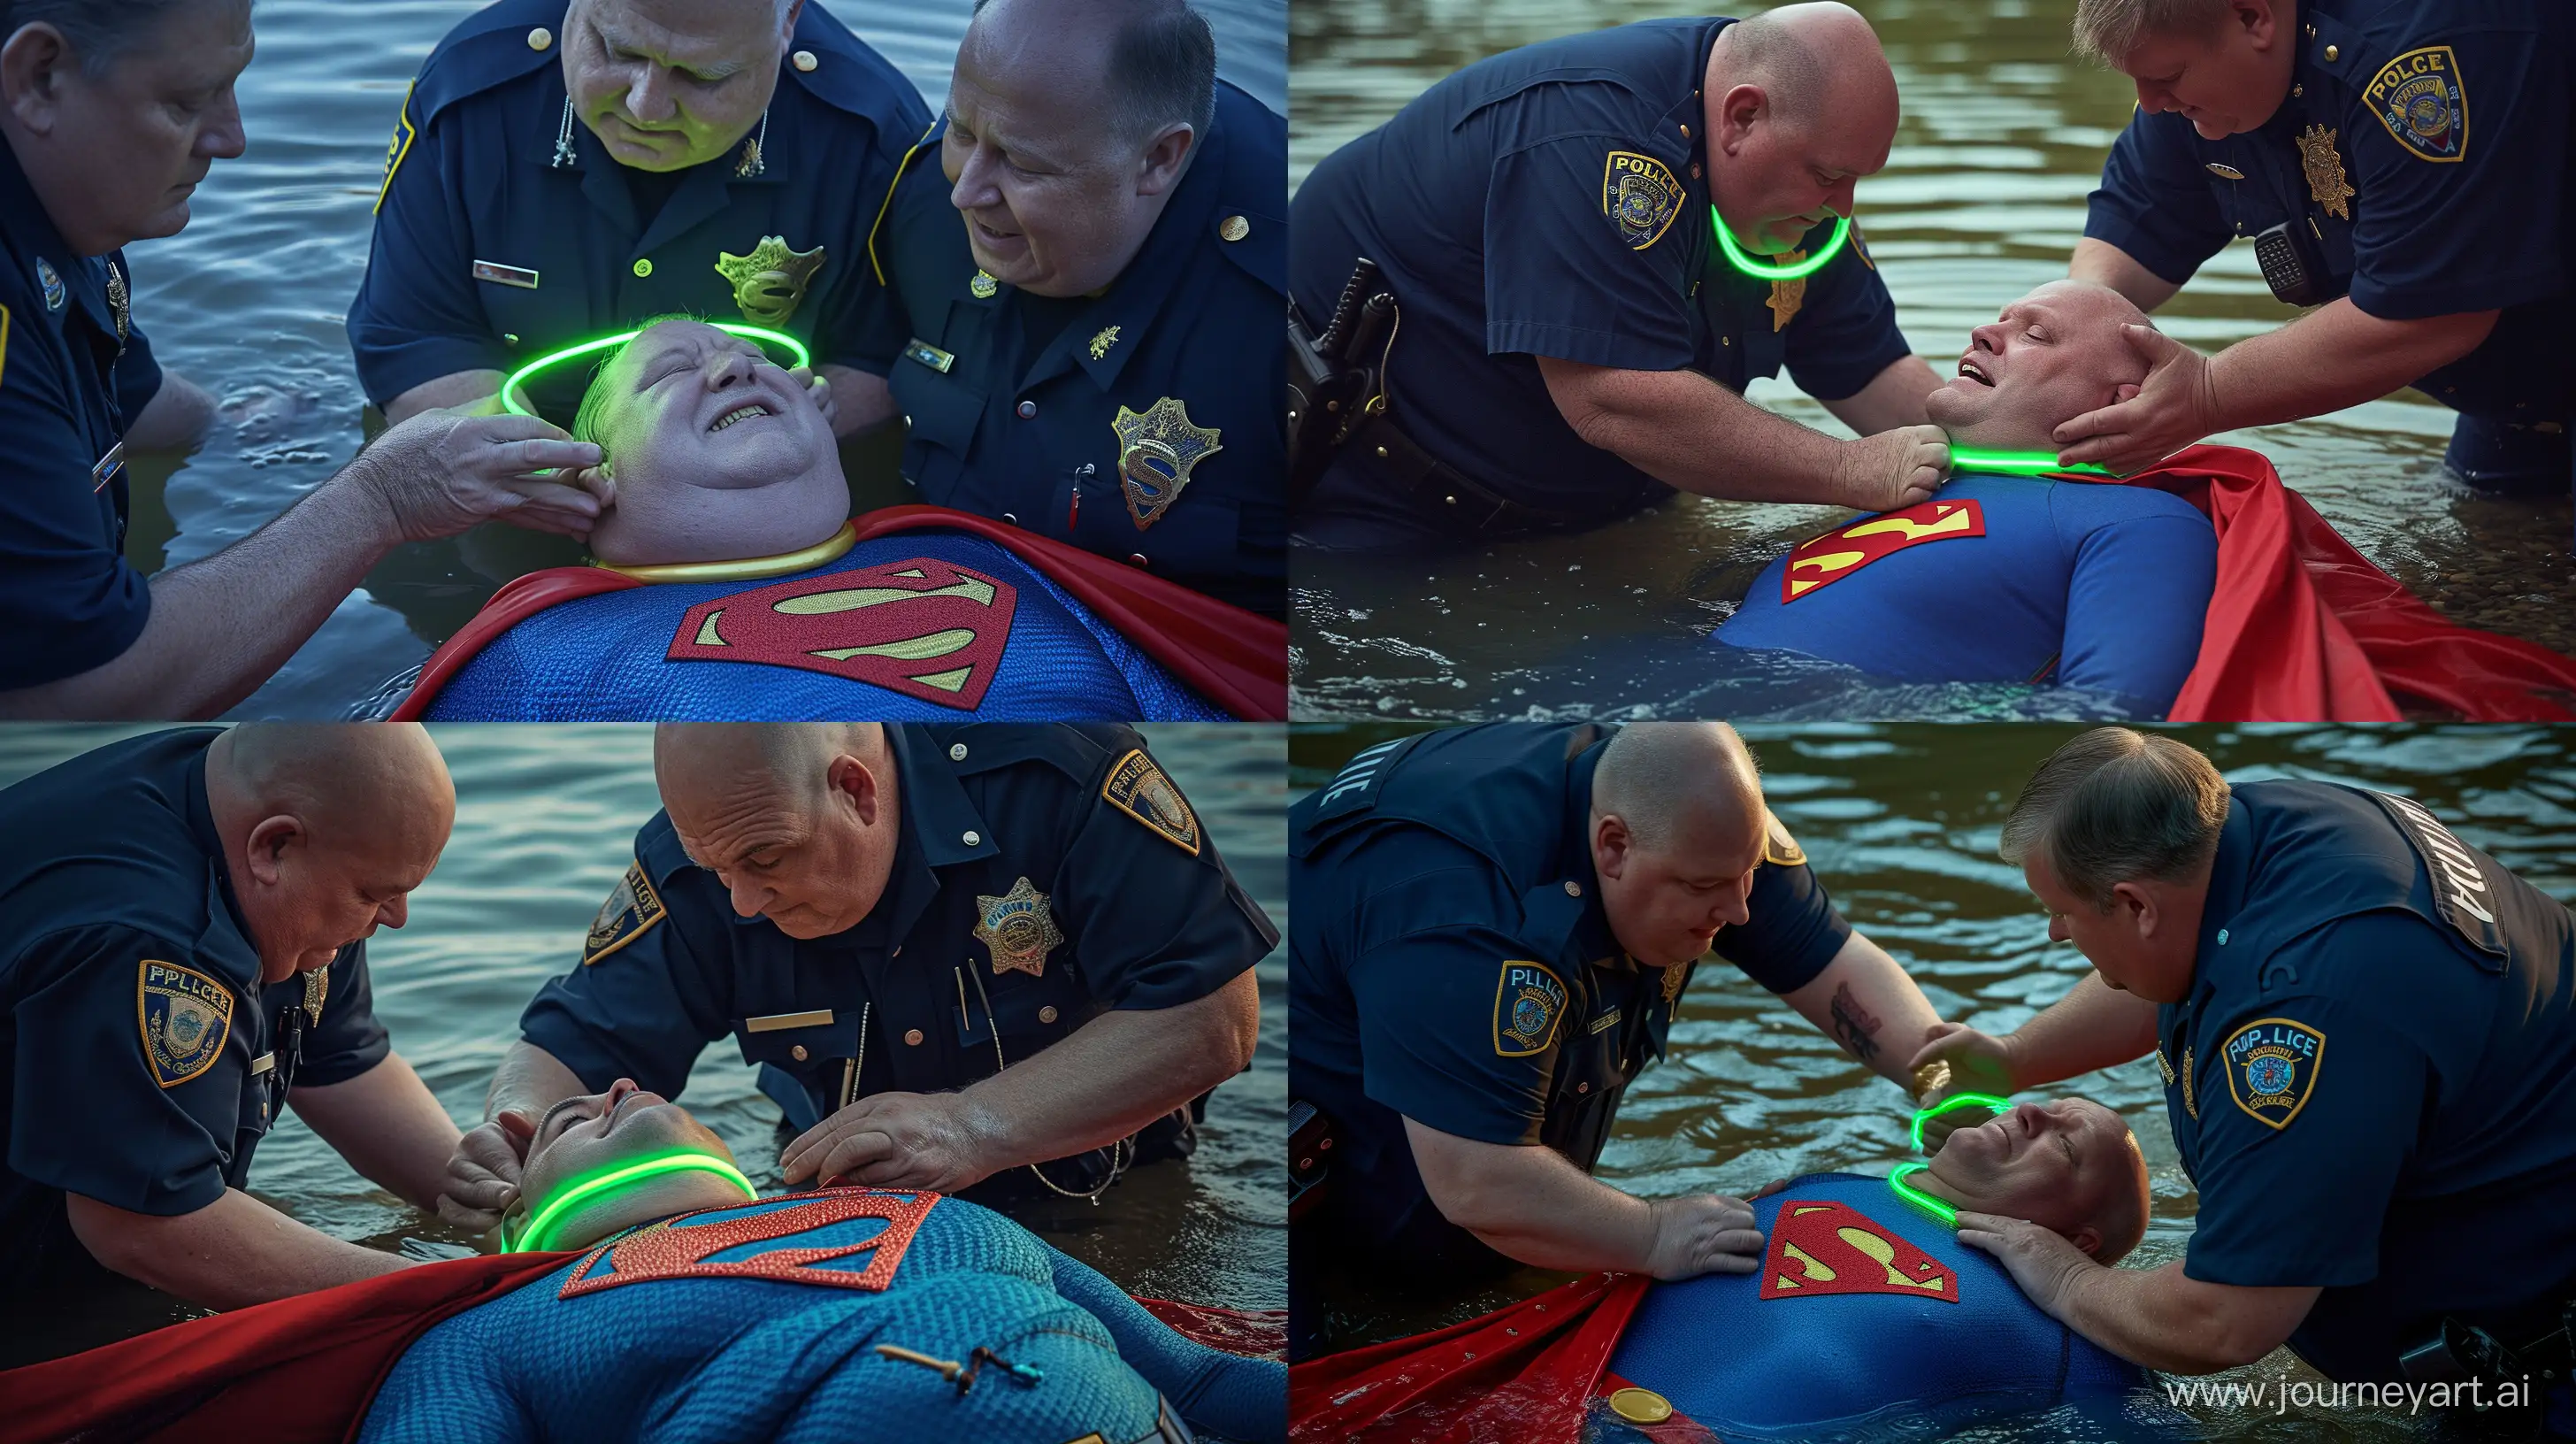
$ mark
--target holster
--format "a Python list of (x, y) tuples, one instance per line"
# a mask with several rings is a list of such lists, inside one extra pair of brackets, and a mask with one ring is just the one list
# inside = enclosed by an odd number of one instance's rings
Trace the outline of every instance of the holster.
[(1330, 1169), (1330, 1154), (1335, 1144), (1332, 1122), (1319, 1108), (1305, 1101), (1292, 1099), (1290, 1106), (1290, 1182), (1289, 1215), (1292, 1226), (1321, 1202)]

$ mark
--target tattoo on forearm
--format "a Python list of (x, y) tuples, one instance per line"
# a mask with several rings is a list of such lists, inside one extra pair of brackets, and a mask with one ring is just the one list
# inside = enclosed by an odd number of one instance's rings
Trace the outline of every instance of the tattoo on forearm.
[(1846, 982), (1839, 986), (1831, 1001), (1830, 1014), (1834, 1035), (1853, 1056), (1864, 1063), (1872, 1062), (1879, 1049), (1875, 1036), (1881, 1025), (1880, 1021), (1868, 1013), (1854, 995), (1850, 984)]

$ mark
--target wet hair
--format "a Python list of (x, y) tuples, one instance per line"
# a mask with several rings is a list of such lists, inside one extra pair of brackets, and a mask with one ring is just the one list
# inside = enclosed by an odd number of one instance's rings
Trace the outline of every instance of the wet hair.
[(636, 335), (628, 341), (608, 350), (593, 368), (569, 432), (573, 440), (601, 447), (603, 466), (608, 461), (607, 448), (599, 433), (608, 401), (608, 389), (603, 383), (614, 363), (647, 331), (663, 323), (675, 321), (702, 321), (707, 318), (684, 312), (672, 312), (650, 317), (635, 328)]
[(2229, 787), (2209, 758), (2170, 736), (2105, 726), (2087, 731), (2057, 749), (2025, 784), (2003, 826), (1999, 853), (2017, 865), (2035, 848), (2042, 851), (2066, 890), (2098, 910), (2108, 911), (2114, 886), (2143, 878), (2171, 881), (2190, 875), (2214, 853), (2228, 812)]
[[(0, 0), (0, 43), (32, 24), (48, 24), (61, 33), (80, 62), (83, 74), (93, 80), (104, 76), (118, 60), (151, 42), (165, 22), (179, 11), (218, 0)], [(253, 0), (219, 0), (246, 13)]]
[(2167, 35), (2205, 37), (2217, 31), (2231, 13), (2227, 0), (2078, 0), (2073, 25), (2073, 46), (2078, 53), (2112, 65), (2150, 36)]
[[(1194, 149), (1207, 138), (1213, 119), (1217, 56), (1214, 34), (1206, 18), (1184, 0), (1130, 0), (1111, 40), (1107, 71), (1115, 101), (1117, 128), (1122, 135), (1140, 142), (1172, 124), (1186, 124), (1192, 128)], [(977, 0), (974, 13), (980, 15), (992, 0)]]

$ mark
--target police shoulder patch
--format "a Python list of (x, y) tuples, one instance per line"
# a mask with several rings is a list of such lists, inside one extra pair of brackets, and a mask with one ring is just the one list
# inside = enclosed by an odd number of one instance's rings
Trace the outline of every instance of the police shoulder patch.
[(1778, 866), (1795, 866), (1807, 862), (1807, 855), (1775, 815), (1766, 808), (1764, 813), (1765, 835), (1763, 861)]
[(2248, 1023), (2229, 1036), (2223, 1047), (2224, 1071), (2232, 1099), (2243, 1112), (2277, 1131), (2288, 1126), (2314, 1091), (2326, 1038), (2321, 1031), (2290, 1019), (2274, 1017)]
[(1509, 1058), (1532, 1056), (1549, 1048), (1567, 1003), (1567, 990), (1555, 973), (1540, 963), (1515, 960), (1502, 963), (1495, 1002), (1494, 1041), (1498, 1056)]
[(2455, 53), (2447, 44), (2410, 49), (2379, 68), (2363, 92), (2373, 114), (2403, 149), (2425, 161), (2452, 163), (2463, 161), (2468, 133), (2468, 112), (2464, 82)]
[(138, 966), (138, 1023), (145, 1056), (158, 1085), (166, 1090), (199, 1076), (218, 1059), (228, 1038), (233, 1009), (233, 994), (224, 984), (192, 968), (146, 958)]
[(1602, 201), (1603, 213), (1615, 224), (1624, 243), (1635, 252), (1648, 249), (1661, 239), (1680, 210), (1685, 190), (1667, 166), (1652, 157), (1628, 151), (1613, 150), (1605, 158)]
[(1110, 770), (1103, 783), (1101, 797), (1177, 847), (1196, 857), (1201, 851), (1201, 829), (1192, 809), (1178, 789), (1142, 749), (1130, 749)]
[(379, 213), (392, 182), (416, 135), (416, 128), (410, 116), (413, 87), (407, 86), (405, 95), (388, 148), (384, 177), (373, 209)]
[(622, 949), (667, 917), (666, 906), (638, 861), (631, 864), (595, 918), (586, 937), (582, 964), (588, 966)]

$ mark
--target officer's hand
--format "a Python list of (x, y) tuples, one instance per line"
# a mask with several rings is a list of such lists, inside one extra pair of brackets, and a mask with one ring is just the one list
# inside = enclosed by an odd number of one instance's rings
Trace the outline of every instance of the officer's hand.
[(2031, 1222), (1997, 1215), (1961, 1211), (1956, 1220), (1958, 1240), (1995, 1256), (2034, 1304), (2063, 1322), (2063, 1309), (2075, 1280), (2086, 1271), (2101, 1267), (2058, 1233)]
[(442, 1219), (455, 1226), (480, 1234), (498, 1226), (501, 1215), (517, 1197), (522, 1170), (535, 1122), (520, 1111), (505, 1109), (492, 1119), (464, 1133), (448, 1163), (437, 1210)]
[(1947, 437), (1937, 426), (1919, 425), (1892, 429), (1842, 444), (1838, 478), (1842, 503), (1870, 512), (1895, 510), (1929, 500), (1946, 480), (1952, 461)]
[(981, 1181), (1002, 1166), (988, 1158), (988, 1140), (999, 1134), (998, 1123), (957, 1093), (926, 1094), (893, 1092), (872, 1095), (846, 1106), (793, 1141), (782, 1153), (781, 1168), (787, 1186), (856, 1184), (871, 1187), (931, 1190), (950, 1194)]
[(1743, 1200), (1713, 1195), (1694, 1195), (1652, 1201), (1655, 1232), (1646, 1270), (1660, 1281), (1675, 1282), (1714, 1272), (1750, 1273), (1759, 1268), (1764, 1245), (1752, 1208)]
[[(2010, 1041), (1990, 1035), (1960, 1022), (1938, 1022), (1927, 1033), (1927, 1041), (1907, 1065), (1917, 1084), (1917, 1109), (1928, 1108), (1957, 1093), (1968, 1092), (2008, 1096), (2014, 1089)], [(1936, 1154), (1954, 1129), (1979, 1125), (1994, 1116), (1990, 1109), (1964, 1107), (1926, 1122), (1924, 1133), (1924, 1152)]]
[(799, 367), (790, 371), (790, 377), (804, 388), (808, 397), (814, 401), (827, 423), (835, 422), (837, 415), (837, 405), (829, 380), (817, 374), (809, 367)]
[(456, 535), (487, 519), (502, 518), (537, 529), (584, 537), (602, 508), (596, 491), (574, 482), (579, 471), (600, 466), (602, 456), (598, 446), (572, 441), (563, 431), (537, 418), (513, 415), (465, 416), (429, 410), (380, 434), (345, 475), (367, 487), (386, 509), (393, 540), (426, 541)]
[(2143, 470), (2223, 427), (2208, 358), (2150, 326), (2129, 323), (2121, 327), (2123, 339), (2151, 367), (2142, 386), (2113, 404), (2069, 419), (2053, 432), (2062, 465), (2093, 464), (2124, 475)]

